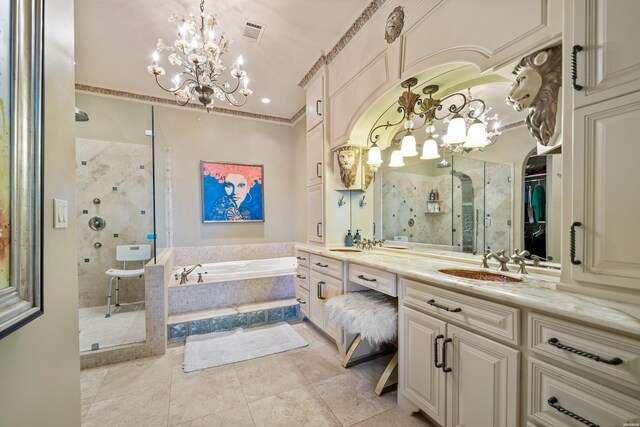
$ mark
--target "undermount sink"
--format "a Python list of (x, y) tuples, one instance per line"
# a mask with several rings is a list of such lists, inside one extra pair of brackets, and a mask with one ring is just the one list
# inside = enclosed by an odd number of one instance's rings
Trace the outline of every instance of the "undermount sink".
[(334, 249), (330, 249), (330, 251), (339, 252), (362, 252), (362, 250), (361, 249), (351, 248), (332, 248)]
[(471, 270), (459, 269), (441, 269), (437, 271), (442, 273), (459, 277), (472, 279), (477, 280), (489, 281), (498, 282), (509, 283), (522, 282), (522, 280), (520, 279), (507, 276), (501, 274), (484, 271)]

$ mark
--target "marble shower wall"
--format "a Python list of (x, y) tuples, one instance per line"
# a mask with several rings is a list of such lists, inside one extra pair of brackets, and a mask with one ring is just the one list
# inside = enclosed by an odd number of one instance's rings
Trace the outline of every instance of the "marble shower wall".
[[(451, 175), (431, 176), (398, 172), (385, 172), (383, 176), (382, 191), (383, 235), (386, 240), (393, 240), (395, 236), (407, 236), (410, 242), (416, 242), (443, 245), (451, 245)], [(438, 189), (441, 202), (441, 214), (426, 213), (429, 196), (431, 189)], [(409, 219), (414, 219), (414, 226), (409, 225)]]
[[(153, 233), (151, 150), (149, 145), (116, 142), (77, 138), (76, 143), (76, 188), (78, 235), (78, 259), (79, 307), (105, 306), (110, 278), (104, 272), (110, 268), (122, 268), (122, 263), (115, 260), (116, 245), (135, 244), (153, 244), (146, 236)], [(121, 303), (144, 301), (144, 279), (140, 278), (121, 279), (120, 294)], [(96, 232), (89, 227), (89, 219), (97, 215), (106, 220), (106, 228)], [(127, 268), (140, 268), (142, 263), (128, 263)], [(94, 198), (100, 199), (99, 205), (93, 202)], [(94, 246), (98, 241), (102, 246), (98, 248)]]
[(485, 248), (493, 251), (504, 249), (509, 253), (513, 249), (510, 248), (511, 236), (513, 229), (511, 211), (512, 207), (511, 200), (512, 184), (511, 180), (512, 171), (510, 165), (487, 162), (485, 168), (485, 198), (486, 214), (490, 220), (487, 220), (485, 226)]

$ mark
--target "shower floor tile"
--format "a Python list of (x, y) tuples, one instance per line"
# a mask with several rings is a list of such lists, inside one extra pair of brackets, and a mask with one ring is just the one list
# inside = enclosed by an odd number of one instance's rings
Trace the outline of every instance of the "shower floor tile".
[(93, 344), (97, 343), (100, 349), (121, 345), (145, 341), (145, 317), (144, 304), (138, 303), (131, 304), (123, 304), (119, 307), (112, 308), (112, 315), (109, 319), (104, 317), (107, 312), (107, 306), (79, 308), (79, 316), (80, 352), (90, 351)]

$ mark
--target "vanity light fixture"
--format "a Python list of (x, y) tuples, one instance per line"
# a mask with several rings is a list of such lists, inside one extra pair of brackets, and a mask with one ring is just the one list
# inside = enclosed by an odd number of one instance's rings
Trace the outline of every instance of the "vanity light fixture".
[[(380, 149), (378, 143), (380, 136), (377, 131), (391, 128), (403, 123), (406, 131), (399, 150), (393, 150), (389, 166), (394, 167), (404, 166), (404, 161), (398, 156), (409, 157), (418, 155), (415, 132), (425, 126), (427, 138), (422, 148), (422, 155), (420, 159), (426, 160), (439, 158), (434, 122), (439, 119), (448, 122), (446, 135), (442, 139), (441, 146), (443, 159), (446, 151), (458, 153), (466, 153), (472, 151), (482, 151), (495, 142), (500, 133), (498, 129), (497, 115), (486, 117), (489, 110), (481, 99), (474, 99), (469, 91), (467, 95), (460, 93), (453, 93), (441, 99), (434, 99), (433, 95), (440, 89), (438, 85), (429, 85), (423, 88), (424, 97), (412, 91), (418, 82), (416, 78), (410, 78), (400, 84), (405, 90), (399, 98), (397, 111), (402, 114), (402, 118), (394, 123), (387, 122), (373, 127), (369, 133), (368, 142), (371, 146), (367, 162), (375, 171), (382, 163)], [(416, 117), (424, 120), (418, 127), (414, 121)], [(493, 124), (492, 130), (488, 132), (489, 123)]]
[[(152, 54), (153, 64), (147, 67), (148, 72), (154, 76), (156, 82), (160, 88), (175, 95), (177, 104), (183, 106), (192, 101), (199, 101), (209, 112), (213, 107), (215, 99), (226, 101), (237, 107), (244, 105), (247, 99), (253, 92), (248, 87), (248, 78), (243, 66), (242, 56), (238, 57), (230, 72), (232, 79), (228, 79), (224, 76), (224, 72), (227, 68), (222, 61), (222, 56), (229, 51), (231, 40), (222, 35), (217, 35), (214, 29), (218, 23), (215, 17), (204, 12), (204, 0), (200, 4), (199, 25), (195, 16), (191, 14), (187, 18), (174, 12), (169, 18), (169, 22), (178, 28), (178, 36), (172, 45), (165, 44), (162, 39), (157, 40), (156, 51)], [(159, 76), (165, 75), (165, 69), (159, 65), (160, 52), (167, 52), (169, 64), (182, 68), (172, 79), (172, 86), (168, 89), (160, 83)], [(234, 96), (236, 92), (244, 97), (239, 102)]]

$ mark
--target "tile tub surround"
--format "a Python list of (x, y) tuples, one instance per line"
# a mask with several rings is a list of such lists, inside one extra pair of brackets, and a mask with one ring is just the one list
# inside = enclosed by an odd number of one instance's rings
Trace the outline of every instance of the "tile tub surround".
[[(424, 281), (450, 289), (463, 291), (483, 297), (524, 307), (530, 308), (556, 316), (562, 316), (592, 324), (597, 326), (640, 336), (640, 305), (620, 302), (563, 291), (555, 289), (558, 279), (551, 276), (536, 274), (521, 275), (513, 272), (504, 274), (522, 279), (522, 283), (510, 283), (488, 282), (461, 278), (440, 273), (438, 269), (449, 268), (467, 268), (480, 271), (480, 257), (467, 254), (450, 253), (444, 256), (442, 251), (424, 249), (422, 253), (386, 249), (357, 253), (333, 252), (324, 247), (305, 244), (296, 244), (297, 249), (345, 261), (353, 261), (363, 265), (397, 274), (404, 277)], [(490, 262), (492, 272), (498, 264)], [(428, 256), (431, 251), (435, 256)], [(535, 268), (528, 268), (531, 273)], [(516, 266), (510, 265), (512, 269)]]
[[(104, 272), (110, 268), (122, 268), (122, 263), (115, 260), (116, 246), (122, 244), (147, 244), (147, 234), (153, 232), (152, 215), (152, 200), (151, 149), (149, 145), (76, 138), (76, 180), (77, 220), (79, 307), (95, 307), (105, 305), (110, 278)], [(120, 300), (125, 303), (144, 301), (144, 278), (136, 278), (121, 279), (120, 290)], [(106, 227), (98, 232), (88, 227), (89, 218), (98, 215), (106, 220)], [(127, 268), (140, 268), (142, 263), (131, 263)], [(93, 204), (94, 198), (100, 198), (100, 204)], [(100, 242), (102, 246), (98, 248), (93, 247), (95, 242)]]
[(180, 265), (185, 266), (190, 265), (229, 261), (250, 260), (264, 259), (281, 257), (294, 256), (294, 242), (283, 242), (281, 243), (269, 243), (234, 245), (202, 246), (190, 247), (177, 247), (172, 249), (175, 251), (175, 265)]
[[(292, 426), (398, 426), (409, 427), (432, 426), (421, 416), (409, 416), (395, 406), (395, 391), (378, 398), (372, 393), (384, 363), (369, 362), (346, 369), (342, 368), (337, 350), (309, 322), (297, 322), (291, 326), (309, 343), (308, 347), (261, 358), (189, 373), (182, 372), (184, 344), (175, 344), (162, 356), (81, 371), (82, 426), (100, 426), (116, 424), (138, 425), (233, 426), (244, 427), (281, 425)], [(350, 397), (342, 402), (326, 390), (331, 390), (331, 383), (340, 386), (340, 393)]]
[(200, 284), (191, 282), (183, 285), (176, 284), (174, 279), (168, 287), (168, 315), (202, 310), (234, 306), (242, 304), (267, 301), (294, 297), (294, 277), (290, 276), (283, 276)]

